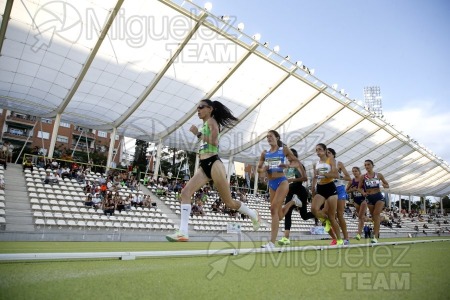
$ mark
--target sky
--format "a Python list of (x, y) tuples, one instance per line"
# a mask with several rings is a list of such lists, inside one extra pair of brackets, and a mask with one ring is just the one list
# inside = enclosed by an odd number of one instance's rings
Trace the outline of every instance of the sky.
[[(444, 0), (289, 0), (281, 1), (253, 0), (212, 0), (212, 13), (218, 16), (226, 15), (236, 19), (235, 27), (240, 21), (245, 24), (244, 33), (251, 36), (257, 33), (261, 35), (260, 43), (268, 42), (271, 48), (278, 44), (282, 56), (290, 55), (292, 61), (302, 61), (307, 67), (315, 69), (315, 76), (329, 85), (337, 83), (339, 89), (345, 89), (351, 99), (363, 100), (363, 87), (368, 86), (379, 86), (382, 94), (383, 113), (387, 121), (429, 149), (438, 156), (450, 163), (450, 90), (449, 86), (450, 74), (450, 1)], [(192, 0), (201, 7), (207, 1)]]

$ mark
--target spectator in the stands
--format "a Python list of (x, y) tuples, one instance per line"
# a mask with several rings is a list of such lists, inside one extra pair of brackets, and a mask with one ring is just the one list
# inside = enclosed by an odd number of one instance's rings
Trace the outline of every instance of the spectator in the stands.
[[(23, 170), (24, 172), (26, 168), (27, 170), (27, 168), (31, 170), (32, 173), (33, 171), (33, 165), (31, 159), (32, 158), (28, 158), (24, 161), (23, 166)], [(6, 170), (6, 167), (5, 168)]]
[(5, 188), (5, 182), (4, 177), (1, 173), (0, 176), (0, 190), (4, 190)]
[(9, 142), (6, 142), (7, 152), (6, 150), (7, 161), (10, 163), (12, 163), (12, 158), (14, 149), (14, 145)]
[(116, 208), (119, 212), (119, 214), (122, 210), (126, 210), (125, 207), (125, 200), (116, 193), (116, 195), (114, 199), (115, 199)]
[(57, 159), (53, 159), (50, 165), (51, 168), (55, 170), (55, 169), (59, 169), (59, 163), (55, 160)]
[(103, 204), (102, 208), (105, 215), (110, 215), (110, 216), (114, 215), (115, 208), (115, 204), (113, 199), (111, 195), (112, 194), (108, 194), (108, 196), (103, 200)]
[(85, 201), (84, 205), (85, 203), (85, 207), (86, 206), (92, 207), (94, 205), (93, 200), (92, 194), (87, 194)]
[(150, 195), (145, 195), (144, 198), (143, 202), (143, 206), (147, 208), (151, 208), (152, 204), (152, 203)]
[(0, 150), (0, 164), (3, 165), (4, 170), (8, 169), (7, 168), (7, 160), (6, 160), (7, 158), (6, 153), (2, 150)]
[(60, 171), (61, 177), (64, 180), (66, 178), (70, 179), (71, 175), (70, 168), (68, 168), (62, 167)]
[(92, 198), (93, 206), (96, 209), (100, 209), (102, 206), (102, 199), (101, 199), (99, 194), (97, 193), (95, 193)]

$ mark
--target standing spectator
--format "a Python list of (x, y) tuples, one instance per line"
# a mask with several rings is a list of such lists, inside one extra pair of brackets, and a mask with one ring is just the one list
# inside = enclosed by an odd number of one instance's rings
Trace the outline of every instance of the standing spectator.
[(365, 239), (369, 238), (370, 234), (370, 230), (368, 226), (366, 225), (364, 225), (364, 237)]
[(33, 156), (32, 163), (35, 165), (37, 165), (39, 153), (39, 147), (37, 146), (35, 146), (32, 152)]
[(7, 155), (5, 151), (1, 150), (0, 153), (0, 164), (3, 165), (4, 170), (8, 169), (7, 168)]
[(13, 144), (9, 143), (8, 148), (8, 158), (10, 163), (12, 163), (12, 161), (14, 149), (15, 148)]

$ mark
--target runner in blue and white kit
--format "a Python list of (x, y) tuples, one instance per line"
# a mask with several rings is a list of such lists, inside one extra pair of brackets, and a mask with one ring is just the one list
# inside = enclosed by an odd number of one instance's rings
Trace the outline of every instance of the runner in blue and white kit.
[[(291, 201), (284, 206), (283, 203), (288, 193), (289, 187), (288, 180), (284, 173), (284, 169), (290, 167), (296, 167), (300, 166), (298, 160), (287, 146), (281, 142), (279, 133), (274, 130), (270, 130), (267, 134), (267, 140), (270, 146), (270, 150), (264, 150), (261, 154), (258, 166), (258, 172), (260, 173), (267, 172), (270, 198), (270, 209), (272, 222), (271, 225), (271, 236), (270, 240), (267, 244), (262, 246), (262, 248), (270, 249), (274, 248), (279, 229), (279, 223), (284, 217), (292, 205), (296, 204), (294, 200)], [(298, 205), (301, 205), (301, 201), (297, 199)]]

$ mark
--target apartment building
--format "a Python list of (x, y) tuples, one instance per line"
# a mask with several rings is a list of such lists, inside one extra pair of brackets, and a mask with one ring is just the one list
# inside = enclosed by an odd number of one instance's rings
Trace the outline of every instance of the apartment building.
[[(16, 150), (14, 152), (14, 159), (17, 157), (18, 153), (26, 142), (28, 147), (32, 149), (36, 146), (47, 156), (54, 127), (54, 120), (42, 118), (41, 120), (35, 116), (12, 111), (4, 109), (0, 109), (0, 135), (2, 142), (10, 142)], [(110, 137), (111, 133), (104, 131), (96, 130), (85, 128), (61, 121), (57, 133), (55, 148), (55, 156), (65, 151), (71, 153), (73, 150), (83, 152), (92, 152), (96, 151), (107, 156), (110, 143)], [(114, 150), (116, 154), (113, 161), (118, 165), (122, 156), (120, 144), (121, 137), (117, 135), (115, 138)]]

